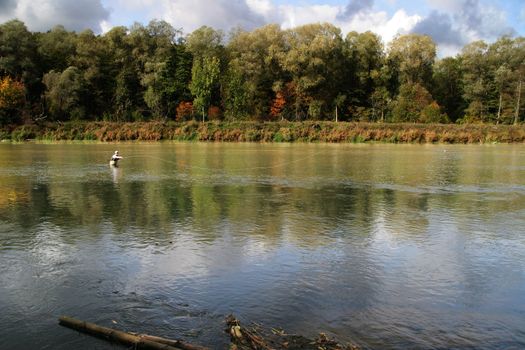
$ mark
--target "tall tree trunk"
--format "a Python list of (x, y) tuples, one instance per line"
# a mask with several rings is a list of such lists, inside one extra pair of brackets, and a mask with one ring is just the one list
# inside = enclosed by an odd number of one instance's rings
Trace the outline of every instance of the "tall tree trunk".
[(481, 100), (480, 104), (479, 117), (480, 121), (484, 122), (482, 121), (484, 121), (483, 116), (483, 111), (484, 105), (483, 107), (483, 103)]
[(519, 115), (521, 99), (522, 80), (520, 79), (518, 86), (518, 95), (516, 107), (515, 112), (514, 123), (515, 125), (518, 124), (519, 119)]
[(501, 115), (502, 101), (502, 93), (500, 90), (499, 97), (499, 104), (498, 108), (497, 119), (496, 124), (499, 124)]
[(338, 108), (336, 104), (335, 111), (335, 121), (338, 122)]

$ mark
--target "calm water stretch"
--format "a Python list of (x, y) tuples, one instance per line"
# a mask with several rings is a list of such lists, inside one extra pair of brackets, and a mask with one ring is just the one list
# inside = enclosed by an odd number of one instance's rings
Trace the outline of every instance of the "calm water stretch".
[[(221, 350), (229, 344), (222, 320), (230, 312), (246, 323), (254, 322), (311, 337), (321, 332), (371, 349), (442, 348), (473, 349), (525, 349), (525, 145), (402, 145), (218, 144), (156, 143), (146, 144), (0, 144), (0, 349), (116, 349), (106, 342), (57, 326), (57, 318), (63, 314), (108, 326), (186, 340)], [(117, 148), (124, 157), (119, 168), (111, 168), (107, 162)]]

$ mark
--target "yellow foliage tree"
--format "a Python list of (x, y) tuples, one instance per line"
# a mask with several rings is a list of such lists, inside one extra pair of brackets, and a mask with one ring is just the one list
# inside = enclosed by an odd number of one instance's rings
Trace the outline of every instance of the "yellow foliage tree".
[(15, 80), (8, 76), (6, 76), (0, 80), (0, 124), (4, 124), (10, 122), (14, 120), (18, 113), (18, 109), (24, 105), (25, 99), (25, 87), (23, 83), (19, 81)]

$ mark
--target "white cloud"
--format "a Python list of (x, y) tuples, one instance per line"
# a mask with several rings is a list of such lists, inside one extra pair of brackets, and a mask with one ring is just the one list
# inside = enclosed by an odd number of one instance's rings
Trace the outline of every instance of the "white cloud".
[(157, 2), (158, 1), (152, 0), (115, 0), (118, 9), (135, 10), (140, 10), (142, 11), (149, 8), (154, 8)]
[(509, 26), (505, 13), (502, 9), (491, 6), (485, 2), (478, 0), (462, 0), (458, 1), (446, 0), (427, 0), (428, 4), (438, 9), (431, 12), (424, 18), (413, 28), (412, 32), (431, 35), (438, 45), (438, 49), (439, 56), (445, 56), (457, 54), (461, 50), (464, 45), (477, 40), (483, 40), (487, 42), (493, 41), (505, 34), (513, 34), (517, 31)]
[[(152, 17), (165, 20), (178, 28), (182, 27), (185, 32), (190, 32), (204, 25), (219, 29), (227, 30), (237, 26), (249, 30), (259, 27), (265, 24), (264, 16), (257, 12), (262, 10), (263, 1), (251, 1), (252, 8), (248, 2), (244, 0), (217, 0), (213, 1), (203, 0), (163, 0), (155, 2), (155, 9), (151, 12)], [(261, 5), (257, 8), (255, 5)]]
[(17, 18), (24, 22), (30, 31), (45, 31), (53, 27), (58, 24), (64, 25), (67, 29), (79, 31), (90, 28), (96, 31), (101, 31), (100, 22), (109, 18), (109, 11), (102, 4), (99, 0), (94, 1), (90, 0), (78, 0), (74, 1), (64, 0), (22, 0), (14, 1), (12, 0), (7, 2), (3, 3), (2, 14), (0, 14), (0, 20), (5, 21), (13, 18)]
[(282, 5), (277, 8), (281, 26), (285, 29), (312, 23), (325, 22), (336, 23), (335, 19), (341, 8), (338, 7), (326, 5), (300, 6)]
[(440, 57), (451, 57), (455, 56), (460, 52), (462, 47), (456, 45), (448, 44), (440, 44), (438, 45), (437, 56)]
[[(360, 3), (356, 0), (350, 0), (346, 5), (312, 4), (276, 4), (275, 0), (155, 0), (106, 0), (106, 6), (111, 12), (111, 17), (105, 16), (96, 16), (92, 22), (92, 28), (100, 29), (104, 32), (108, 31), (113, 25), (122, 24), (128, 17), (126, 25), (130, 25), (139, 16), (143, 18), (142, 22), (147, 22), (151, 19), (164, 19), (176, 28), (183, 28), (185, 33), (189, 33), (203, 25), (227, 31), (235, 27), (241, 27), (249, 31), (268, 23), (278, 23), (284, 29), (311, 23), (328, 22), (340, 27), (344, 35), (348, 32), (354, 30), (360, 32), (370, 30), (380, 35), (386, 43), (398, 34), (409, 32), (421, 18), (417, 15), (409, 15), (403, 10), (397, 11), (393, 16), (389, 16), (385, 11), (374, 11), (373, 0), (368, 0), (364, 3)], [(35, 0), (39, 5), (39, 13), (40, 17), (37, 22), (47, 22), (55, 10), (51, 8), (52, 0)], [(18, 0), (18, 7), (29, 4), (32, 0)], [(81, 0), (86, 3), (90, 0)]]
[(347, 19), (351, 19), (355, 16), (371, 11), (374, 5), (374, 0), (349, 0), (343, 11), (339, 14), (337, 18), (342, 20)]
[[(345, 33), (351, 31), (363, 32), (368, 30), (373, 31), (378, 34), (380, 34), (378, 30), (380, 28), (385, 28), (388, 24), (389, 20), (388, 16), (386, 12), (372, 12), (374, 13), (361, 14), (352, 18), (351, 22), (341, 22), (340, 24), (342, 29)], [(387, 29), (382, 32), (387, 32)]]
[(267, 17), (265, 18), (271, 17), (272, 12), (275, 8), (271, 1), (272, 0), (246, 0), (247, 5), (255, 12), (261, 15)]
[(421, 19), (421, 17), (417, 15), (409, 15), (403, 10), (399, 10), (390, 18), (385, 11), (369, 11), (361, 13), (352, 17), (350, 21), (330, 21), (340, 27), (345, 34), (351, 31), (363, 32), (367, 31), (371, 31), (381, 36), (384, 43), (390, 42), (396, 35), (408, 33)]
[(463, 3), (463, 1), (453, 0), (427, 0), (428, 5), (432, 8), (438, 10), (452, 13), (461, 10)]
[[(177, 28), (183, 28), (185, 33), (189, 33), (203, 25), (227, 31), (232, 28), (240, 26), (248, 31), (268, 23), (279, 23), (283, 29), (291, 28), (310, 23), (329, 22), (341, 28), (343, 34), (353, 30), (360, 32), (370, 30), (380, 35), (386, 43), (398, 34), (409, 32), (422, 17), (415, 15), (409, 15), (403, 10), (399, 10), (391, 17), (384, 11), (373, 11), (372, 1), (368, 1), (366, 6), (362, 6), (351, 11), (351, 16), (348, 16), (349, 6), (305, 4), (296, 5), (286, 4), (277, 5), (274, 0), (217, 0), (213, 1), (201, 0), (162, 0), (158, 1), (148, 0), (114, 0), (116, 5), (125, 11), (148, 13), (148, 18), (156, 18), (165, 20)], [(104, 28), (110, 27), (106, 22), (102, 24)]]
[(455, 5), (446, 12), (453, 21), (452, 26), (457, 29), (465, 33), (469, 41), (476, 40), (483, 40), (490, 41), (505, 34), (511, 34), (516, 31), (509, 26), (506, 13), (503, 9), (493, 6), (486, 2), (479, 0), (462, 0), (455, 1)]
[(104, 20), (100, 22), (100, 26), (101, 30), (102, 33), (106, 33), (111, 30), (114, 26), (109, 22), (105, 20)]
[(333, 24), (340, 28), (345, 36), (349, 31), (355, 31), (362, 32), (370, 30), (380, 35), (385, 43), (391, 40), (398, 34), (408, 33), (422, 18), (417, 15), (409, 15), (403, 10), (399, 10), (391, 18), (385, 11), (373, 11), (371, 5), (362, 7), (360, 11), (354, 11), (348, 16), (348, 6), (320, 5), (306, 5), (300, 6), (288, 5), (272, 6), (268, 0), (249, 0), (249, 2), (255, 1), (264, 3), (264, 11), (258, 12), (264, 14), (267, 22), (277, 22), (285, 29), (311, 23), (328, 22)]
[(385, 24), (381, 25), (375, 29), (373, 28), (369, 30), (374, 31), (380, 35), (386, 43), (390, 41), (398, 34), (405, 34), (409, 32), (421, 19), (420, 15), (415, 15), (409, 16), (404, 10), (400, 10), (395, 13), (393, 17), (386, 22)]

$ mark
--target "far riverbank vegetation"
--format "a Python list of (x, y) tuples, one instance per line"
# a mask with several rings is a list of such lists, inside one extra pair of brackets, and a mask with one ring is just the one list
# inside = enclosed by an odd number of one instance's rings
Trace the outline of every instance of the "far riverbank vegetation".
[(41, 141), (79, 141), (83, 140), (108, 142), (127, 141), (161, 141), (165, 140), (178, 141), (233, 142), (305, 142), (352, 143), (368, 142), (413, 143), (525, 143), (525, 125), (460, 124), (384, 123), (358, 122), (311, 121), (294, 122), (290, 121), (265, 122), (255, 121), (193, 121), (103, 122), (70, 121), (62, 123), (44, 123), (0, 128), (0, 139), (16, 141), (36, 140)]
[(276, 25), (269, 25), (249, 31), (238, 29), (226, 34), (219, 30), (204, 26), (187, 35), (163, 21), (154, 20), (147, 25), (135, 24), (130, 27), (116, 27), (99, 36), (90, 31), (72, 32), (59, 25), (46, 32), (30, 32), (22, 21), (12, 20), (0, 25), (0, 139), (94, 139), (98, 140), (173, 139), (234, 141), (323, 141), (334, 142), (374, 140), (400, 142), (523, 142), (523, 126), (509, 127), (522, 123), (524, 118), (525, 38), (504, 36), (492, 43), (478, 41), (467, 44), (456, 57), (436, 58), (436, 43), (428, 36), (416, 34), (399, 35), (386, 46), (379, 36), (371, 32), (342, 34), (340, 29), (330, 24), (310, 24), (285, 30)]

